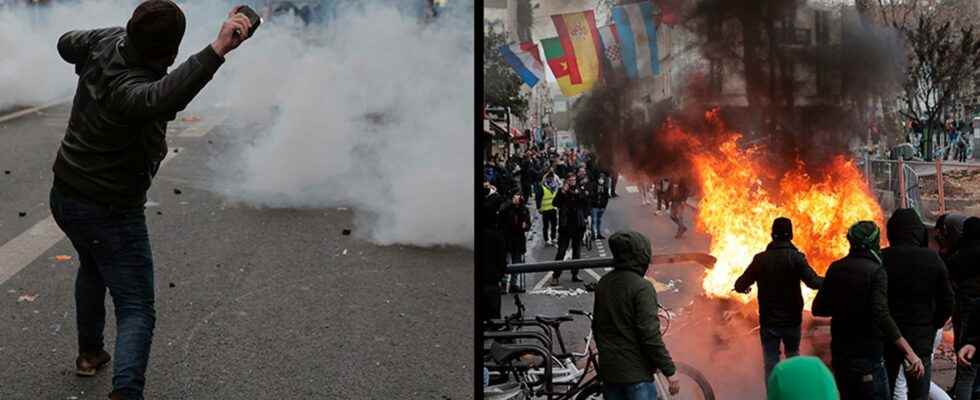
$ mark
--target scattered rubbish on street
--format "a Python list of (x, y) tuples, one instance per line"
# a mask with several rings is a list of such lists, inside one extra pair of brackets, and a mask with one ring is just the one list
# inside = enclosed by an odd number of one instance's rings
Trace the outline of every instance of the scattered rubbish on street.
[(182, 192), (180, 189), (176, 188), (173, 191), (175, 195), (179, 195), (183, 193)]
[(65, 255), (58, 255), (54, 257), (54, 261), (63, 262), (69, 261), (73, 258), (71, 256)]
[(342, 235), (347, 236), (351, 234), (351, 230), (349, 229), (343, 229), (342, 234)]
[(163, 215), (162, 211), (157, 211), (156, 214), (159, 215)]
[(144, 207), (146, 208), (159, 207), (161, 203), (150, 200), (149, 200), (145, 202)]
[(10, 175), (11, 173), (11, 171), (9, 170), (5, 170), (4, 173), (6, 175)]
[(25, 212), (20, 212), (18, 213), (19, 217), (24, 217), (28, 214)]
[(346, 256), (348, 252), (348, 249), (344, 249), (342, 253), (342, 255)]
[(170, 288), (174, 288), (177, 286), (172, 282), (170, 282), (169, 285)]
[(212, 140), (208, 140), (208, 144), (213, 144), (213, 141)]
[(181, 118), (181, 121), (187, 123), (195, 123), (201, 121), (201, 118), (198, 116), (186, 116)]
[(560, 297), (571, 297), (583, 295), (588, 294), (588, 292), (581, 288), (577, 288), (573, 290), (563, 289), (557, 289), (550, 287), (530, 292), (528, 293), (534, 295), (539, 294)]
[(175, 148), (173, 151), (175, 154), (178, 153), (179, 153), (179, 148)]
[(20, 296), (19, 295), (17, 302), (33, 302), (36, 300), (39, 295), (37, 294), (32, 294), (34, 295), (28, 294), (24, 294)]

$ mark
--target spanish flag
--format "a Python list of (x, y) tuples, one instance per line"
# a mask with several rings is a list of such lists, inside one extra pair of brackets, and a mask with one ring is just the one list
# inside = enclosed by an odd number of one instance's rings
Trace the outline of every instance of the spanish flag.
[(574, 96), (589, 90), (600, 79), (602, 46), (593, 11), (589, 11), (551, 16), (559, 35), (555, 38), (543, 39), (542, 43), (547, 61), (565, 96)]

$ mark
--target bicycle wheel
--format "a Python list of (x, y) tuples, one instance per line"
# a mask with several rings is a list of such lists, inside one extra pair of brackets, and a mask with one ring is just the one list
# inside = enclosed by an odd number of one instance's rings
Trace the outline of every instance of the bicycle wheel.
[(591, 384), (583, 389), (577, 396), (576, 394), (575, 400), (600, 400), (604, 398), (602, 392), (602, 385), (597, 381)]
[(701, 372), (692, 366), (684, 363), (675, 361), (675, 365), (677, 370), (676, 374), (680, 382), (680, 392), (676, 395), (670, 397), (671, 400), (714, 400), (715, 396), (711, 385)]

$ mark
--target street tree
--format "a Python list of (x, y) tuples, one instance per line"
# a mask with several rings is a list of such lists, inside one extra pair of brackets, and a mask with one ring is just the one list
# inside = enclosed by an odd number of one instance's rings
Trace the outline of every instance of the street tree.
[(484, 29), (483, 78), (485, 102), (488, 106), (497, 107), (509, 107), (512, 114), (524, 119), (528, 106), (528, 100), (525, 94), (521, 93), (520, 88), (523, 83), (520, 78), (504, 60), (499, 50), (500, 47), (506, 45), (506, 35), (502, 32), (495, 30), (494, 25), (486, 24)]
[(934, 138), (943, 121), (944, 112), (956, 103), (960, 86), (966, 84), (980, 66), (980, 38), (972, 25), (962, 26), (958, 29), (954, 28), (950, 20), (941, 20), (934, 14), (919, 15), (917, 25), (902, 30), (909, 50), (909, 64), (900, 100), (903, 104), (902, 115), (909, 119), (926, 122), (925, 127), (924, 145), (927, 159), (931, 159), (934, 146)]

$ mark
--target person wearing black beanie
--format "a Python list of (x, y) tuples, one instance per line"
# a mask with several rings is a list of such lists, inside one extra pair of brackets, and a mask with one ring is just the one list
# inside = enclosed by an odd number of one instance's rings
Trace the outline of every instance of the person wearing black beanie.
[(743, 273), (736, 281), (734, 290), (741, 293), (749, 293), (753, 284), (757, 284), (760, 319), (760, 335), (763, 348), (765, 379), (766, 383), (771, 372), (780, 359), (780, 342), (786, 358), (798, 355), (801, 336), (803, 302), (800, 281), (813, 289), (820, 289), (822, 280), (809, 265), (804, 254), (797, 249), (792, 242), (793, 234), (792, 220), (781, 216), (773, 221), (771, 232), (772, 241), (763, 252), (757, 254)]
[[(153, 263), (144, 211), (146, 193), (168, 150), (165, 138), (166, 126), (208, 83), (224, 61), (224, 56), (247, 39), (252, 22), (235, 7), (223, 23), (215, 40), (168, 73), (167, 69), (174, 64), (186, 27), (183, 11), (171, 0), (146, 0), (138, 6), (125, 27), (70, 31), (60, 37), (56, 46), (60, 56), (74, 67), (79, 78), (68, 125), (53, 167), (54, 181), (50, 196), (51, 213), (76, 250), (81, 263), (76, 277), (75, 294), (79, 354), (76, 360), (76, 375), (93, 376), (114, 357), (111, 399), (142, 399), (155, 321)], [(115, 309), (117, 332), (113, 357), (104, 349), (105, 301), (106, 288), (111, 295)]]

